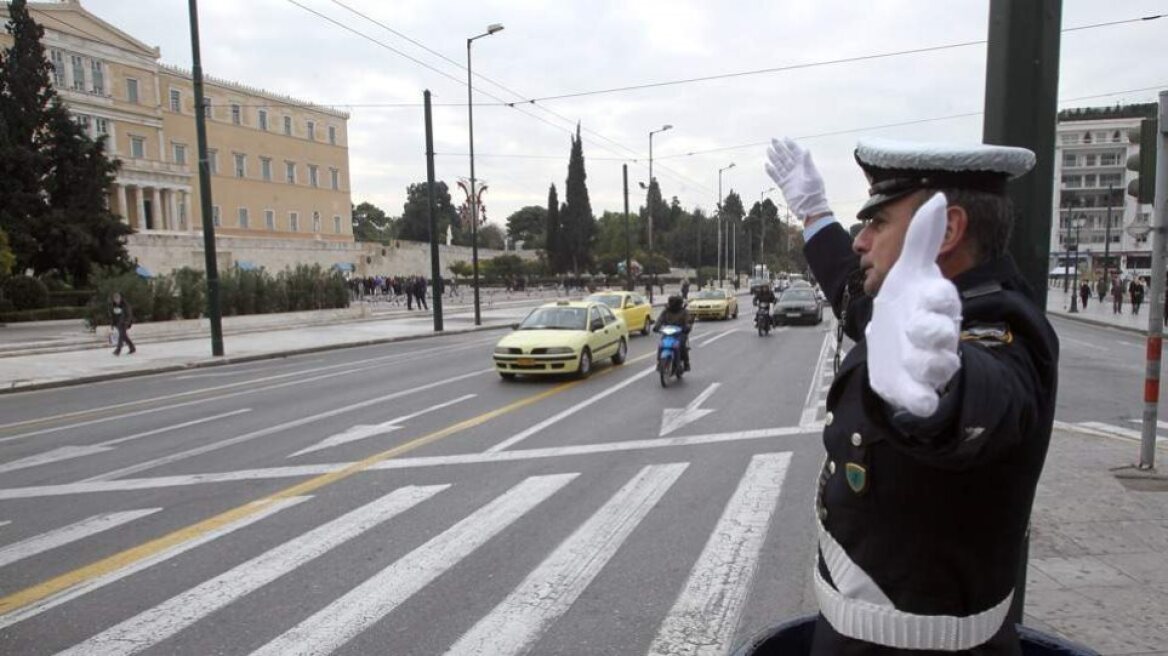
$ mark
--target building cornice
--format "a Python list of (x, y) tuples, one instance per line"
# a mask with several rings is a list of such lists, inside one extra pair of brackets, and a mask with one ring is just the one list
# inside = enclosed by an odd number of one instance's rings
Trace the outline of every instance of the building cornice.
[[(278, 104), (311, 111), (343, 120), (347, 120), (350, 116), (348, 112), (333, 108), (323, 106), (284, 95), (275, 93), (259, 88), (203, 74), (203, 78), (205, 83), (214, 85), (221, 88), (271, 100)], [(193, 76), (190, 70), (176, 66), (167, 64), (159, 64), (160, 72), (179, 77), (193, 84)]]

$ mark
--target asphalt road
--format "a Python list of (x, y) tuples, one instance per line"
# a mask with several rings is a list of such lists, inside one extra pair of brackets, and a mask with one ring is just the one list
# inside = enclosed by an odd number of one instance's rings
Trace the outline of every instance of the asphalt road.
[[(634, 337), (624, 366), (602, 365), (589, 380), (500, 380), (489, 364), (496, 333), (446, 337), (0, 397), (0, 654), (291, 654), (716, 654), (771, 623), (814, 609), (807, 576), (813, 545), (809, 510), (822, 453), (818, 432), (834, 346), (829, 325), (786, 327), (763, 339), (744, 316), (735, 321), (699, 323), (692, 340), (694, 370), (680, 385), (662, 390), (650, 368), (655, 338)], [(1130, 428), (1141, 410), (1142, 350), (1137, 336), (1058, 320), (1064, 344), (1059, 420)]]

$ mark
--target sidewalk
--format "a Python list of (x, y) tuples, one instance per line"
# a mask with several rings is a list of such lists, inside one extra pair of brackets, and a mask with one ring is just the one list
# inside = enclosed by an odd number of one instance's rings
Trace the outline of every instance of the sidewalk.
[(1148, 327), (1148, 315), (1150, 308), (1148, 303), (1141, 304), (1139, 315), (1132, 314), (1129, 299), (1125, 298), (1121, 314), (1114, 314), (1110, 297), (1100, 303), (1097, 296), (1091, 297), (1085, 309), (1076, 299), (1077, 313), (1070, 313), (1071, 295), (1060, 287), (1047, 289), (1047, 313), (1095, 324), (1108, 326), (1124, 330), (1145, 334)]

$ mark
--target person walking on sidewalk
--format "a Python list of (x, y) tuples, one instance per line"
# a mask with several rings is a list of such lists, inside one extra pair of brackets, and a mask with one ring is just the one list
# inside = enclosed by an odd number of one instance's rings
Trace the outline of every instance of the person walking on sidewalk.
[(1137, 315), (1144, 298), (1144, 287), (1138, 278), (1132, 280), (1129, 286), (1129, 294), (1132, 307), (1132, 314)]
[(1082, 307), (1084, 310), (1087, 308), (1089, 297), (1090, 299), (1091, 293), (1090, 287), (1087, 282), (1083, 282), (1080, 287), (1079, 291)]
[(418, 276), (415, 281), (414, 289), (419, 309), (428, 310), (428, 307), (426, 301), (426, 278), (423, 276)]
[(1124, 285), (1122, 281), (1117, 278), (1112, 281), (1112, 289), (1111, 289), (1113, 304), (1113, 314), (1121, 314), (1124, 295)]
[(1101, 304), (1104, 302), (1108, 287), (1106, 277), (1101, 277), (1097, 284), (1096, 288), (1098, 296), (1099, 302)]
[(1053, 426), (1059, 351), (1058, 338), (1007, 250), (1013, 215), (1006, 184), (1034, 167), (1035, 153), (1022, 148), (984, 145), (917, 144), (888, 140), (860, 140), (854, 156), (868, 178), (870, 197), (857, 215), (864, 225), (854, 240), (830, 210), (822, 179), (807, 151), (790, 139), (772, 140), (766, 170), (803, 226), (805, 258), (845, 332), (854, 342), (831, 382), (822, 434), (827, 454), (819, 474), (816, 497), (818, 556), (810, 576), (820, 612), (813, 629), (810, 656), (870, 656), (957, 653), (973, 656), (1021, 656), (1020, 637), (1008, 614), (1024, 559), (1024, 537)]
[(128, 354), (136, 353), (136, 349), (128, 334), (128, 330), (132, 327), (133, 321), (132, 308), (119, 292), (114, 292), (112, 295), (110, 308), (112, 328), (117, 331), (117, 343), (113, 355), (120, 356), (123, 345), (128, 347)]

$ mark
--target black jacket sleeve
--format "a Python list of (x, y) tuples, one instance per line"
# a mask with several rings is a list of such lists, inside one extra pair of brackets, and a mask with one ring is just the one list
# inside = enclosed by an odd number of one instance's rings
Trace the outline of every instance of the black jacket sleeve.
[[(872, 299), (863, 293), (859, 256), (851, 249), (852, 239), (837, 221), (819, 230), (804, 247), (804, 254), (813, 274), (831, 305), (837, 319), (846, 311), (845, 333), (854, 341), (860, 341), (872, 311)], [(847, 298), (845, 307), (845, 289)]]

